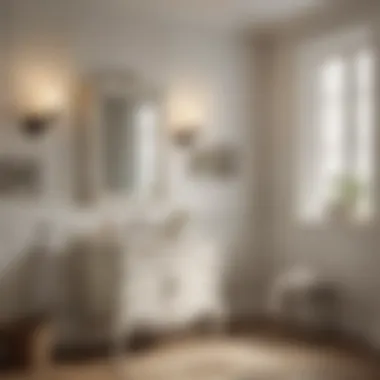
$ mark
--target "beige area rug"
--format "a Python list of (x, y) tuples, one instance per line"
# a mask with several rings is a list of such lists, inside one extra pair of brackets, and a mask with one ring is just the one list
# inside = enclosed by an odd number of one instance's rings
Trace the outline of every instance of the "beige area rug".
[(121, 363), (119, 375), (126, 374), (126, 379), (147, 380), (368, 380), (374, 380), (379, 378), (373, 376), (368, 368), (353, 360), (328, 350), (320, 350), (291, 345), (273, 343), (262, 341), (224, 341), (202, 342), (192, 344), (174, 345), (145, 357), (132, 360)]
[(219, 338), (221, 339), (202, 340), (171, 344), (155, 349), (150, 352), (88, 363), (68, 365), (59, 365), (51, 363), (42, 363), (30, 374), (21, 375), (1, 376), (0, 380), (142, 380), (376, 380), (380, 379), (371, 369), (358, 359), (349, 357), (332, 350), (323, 350), (313, 349), (309, 347), (249, 338), (243, 339)]

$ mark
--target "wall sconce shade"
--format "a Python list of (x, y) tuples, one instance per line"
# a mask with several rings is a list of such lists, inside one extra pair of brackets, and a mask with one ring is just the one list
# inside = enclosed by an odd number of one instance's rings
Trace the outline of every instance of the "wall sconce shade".
[(15, 65), (14, 78), (14, 112), (20, 131), (25, 135), (33, 136), (35, 138), (46, 132), (48, 128), (52, 127), (58, 114), (65, 109), (68, 104), (67, 94), (69, 87), (69, 79), (68, 72), (62, 67), (57, 66), (56, 60), (49, 61), (49, 57), (44, 57), (36, 59), (32, 56), (24, 62)]
[(171, 130), (171, 137), (174, 145), (183, 148), (190, 148), (194, 146), (200, 134), (202, 127), (207, 124), (206, 113), (208, 106), (208, 100), (206, 97), (206, 93), (199, 88), (194, 87), (194, 83), (183, 83), (181, 87), (175, 88), (169, 100), (168, 119)]

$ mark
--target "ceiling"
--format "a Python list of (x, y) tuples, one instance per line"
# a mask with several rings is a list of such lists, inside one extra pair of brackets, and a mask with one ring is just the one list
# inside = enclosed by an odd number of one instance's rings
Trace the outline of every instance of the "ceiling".
[(282, 22), (309, 12), (319, 9), (325, 4), (326, 0), (111, 0), (99, 0), (97, 1), (92, 1), (92, 5), (97, 4), (107, 8), (108, 13), (115, 5), (119, 12), (122, 8), (130, 14), (143, 20), (156, 21), (179, 24), (183, 25), (226, 29), (230, 28), (245, 27), (260, 24), (264, 24)]

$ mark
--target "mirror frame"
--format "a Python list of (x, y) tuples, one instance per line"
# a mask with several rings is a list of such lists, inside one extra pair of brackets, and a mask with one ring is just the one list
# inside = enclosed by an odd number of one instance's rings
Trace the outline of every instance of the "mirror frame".
[(78, 203), (94, 203), (109, 197), (119, 197), (128, 199), (130, 194), (113, 191), (107, 188), (104, 170), (104, 156), (102, 136), (104, 132), (102, 122), (102, 106), (104, 99), (111, 96), (115, 97), (130, 98), (137, 102), (153, 100), (157, 106), (158, 112), (157, 159), (157, 176), (151, 198), (161, 198), (167, 194), (167, 155), (169, 144), (169, 137), (164, 126), (164, 104), (163, 92), (156, 87), (148, 84), (130, 71), (120, 70), (102, 70), (90, 74), (82, 81), (77, 93), (76, 109), (77, 121), (74, 129), (75, 157), (74, 199)]

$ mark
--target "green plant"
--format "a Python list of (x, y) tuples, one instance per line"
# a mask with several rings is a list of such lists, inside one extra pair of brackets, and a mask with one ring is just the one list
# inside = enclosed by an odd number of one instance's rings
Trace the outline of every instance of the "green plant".
[(333, 199), (334, 203), (346, 207), (350, 208), (354, 207), (357, 203), (360, 197), (364, 191), (364, 187), (360, 180), (356, 176), (349, 174), (344, 174), (339, 176), (334, 180), (333, 185)]

